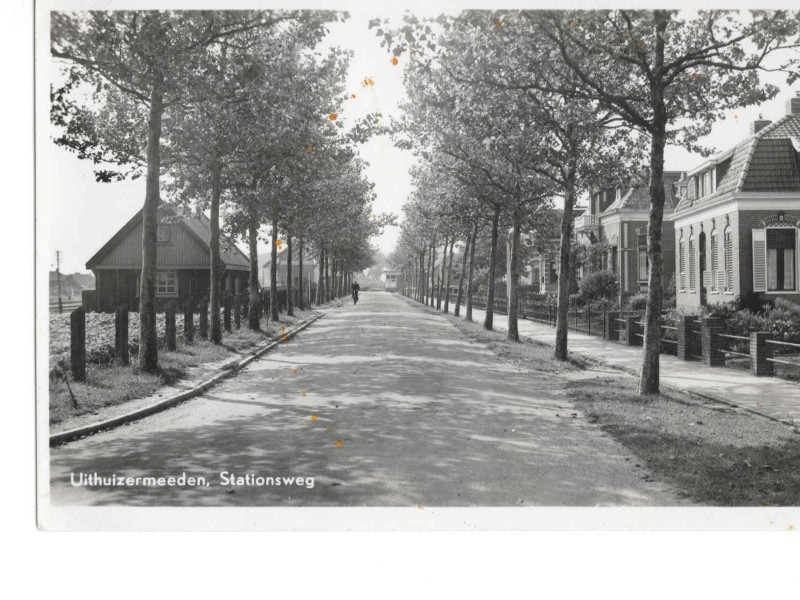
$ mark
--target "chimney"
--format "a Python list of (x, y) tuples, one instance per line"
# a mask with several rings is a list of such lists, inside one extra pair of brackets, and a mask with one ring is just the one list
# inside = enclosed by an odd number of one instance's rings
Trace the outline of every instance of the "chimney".
[(750, 135), (754, 135), (763, 129), (767, 126), (771, 124), (771, 121), (763, 119), (763, 115), (759, 113), (759, 118), (751, 123)]
[(787, 101), (786, 108), (786, 115), (800, 115), (800, 91), (797, 91), (795, 97), (791, 98)]

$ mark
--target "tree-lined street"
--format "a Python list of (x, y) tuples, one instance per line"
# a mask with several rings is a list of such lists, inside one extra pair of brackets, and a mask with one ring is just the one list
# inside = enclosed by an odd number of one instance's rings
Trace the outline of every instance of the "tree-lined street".
[[(578, 415), (553, 374), (518, 368), (503, 362), (481, 344), (467, 340), (454, 326), (437, 316), (424, 313), (400, 297), (382, 293), (366, 293), (359, 303), (330, 311), (314, 325), (203, 396), (147, 419), (52, 450), (52, 496), (54, 503), (153, 505), (453, 506), (672, 505), (683, 502), (663, 481), (644, 481), (646, 470), (635, 466), (634, 455)], [(126, 475), (189, 475), (209, 477), (211, 488), (72, 487), (70, 472)], [(219, 487), (219, 473), (225, 471), (243, 475), (315, 477), (314, 487)]]

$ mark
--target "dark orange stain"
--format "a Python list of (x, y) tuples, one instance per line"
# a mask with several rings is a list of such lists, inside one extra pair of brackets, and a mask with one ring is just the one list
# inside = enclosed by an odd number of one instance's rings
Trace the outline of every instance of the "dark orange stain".
[(331, 113), (329, 116), (329, 117), (331, 121), (335, 121), (337, 118), (337, 113)]
[(351, 98), (354, 99), (356, 98), (356, 94), (351, 94)]
[(339, 440), (338, 439), (335, 443), (336, 448), (339, 449), (343, 448), (343, 442)]
[(396, 56), (391, 59), (391, 64), (396, 66), (398, 63), (399, 62), (397, 57)]
[(302, 398), (303, 397), (307, 397), (307, 392), (303, 391), (301, 393)]
[(311, 418), (310, 416), (311, 421), (316, 421), (318, 419), (317, 415), (311, 415)]

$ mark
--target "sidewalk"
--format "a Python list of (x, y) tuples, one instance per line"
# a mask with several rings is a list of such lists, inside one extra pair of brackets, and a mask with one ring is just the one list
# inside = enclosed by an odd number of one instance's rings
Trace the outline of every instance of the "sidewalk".
[[(724, 367), (707, 367), (695, 361), (682, 361), (673, 356), (662, 354), (660, 358), (661, 382), (666, 385), (740, 407), (752, 412), (791, 424), (792, 420), (800, 426), (800, 385), (774, 377), (755, 377), (746, 372)], [(568, 347), (570, 351), (638, 376), (641, 365), (642, 348), (626, 346), (620, 343), (608, 341), (600, 337), (569, 330), (568, 335)], [(545, 324), (521, 319), (518, 326), (520, 335), (554, 347), (555, 341), (555, 328)], [(495, 330), (507, 331), (507, 316), (495, 312), (494, 325)], [(482, 323), (485, 317), (485, 310), (473, 308), (473, 320), (477, 323)], [(608, 373), (598, 373), (599, 378)]]

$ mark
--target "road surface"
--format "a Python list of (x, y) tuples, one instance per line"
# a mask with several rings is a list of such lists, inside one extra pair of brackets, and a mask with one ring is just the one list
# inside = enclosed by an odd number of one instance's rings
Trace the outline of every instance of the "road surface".
[[(659, 505), (685, 504), (669, 486), (658, 480), (644, 481), (646, 473), (626, 449), (578, 415), (554, 375), (525, 370), (503, 362), (483, 346), (466, 339), (448, 320), (419, 310), (397, 295), (363, 292), (360, 303), (332, 310), (308, 329), (200, 397), (141, 421), (51, 450), (51, 492), (55, 505), (208, 506), (530, 506)], [(188, 476), (206, 479), (198, 485), (130, 485), (74, 486), (81, 474), (126, 477)], [(257, 477), (304, 477), (302, 484), (267, 485)], [(225, 472), (244, 478), (239, 486), (230, 486)]]

